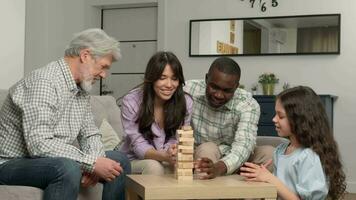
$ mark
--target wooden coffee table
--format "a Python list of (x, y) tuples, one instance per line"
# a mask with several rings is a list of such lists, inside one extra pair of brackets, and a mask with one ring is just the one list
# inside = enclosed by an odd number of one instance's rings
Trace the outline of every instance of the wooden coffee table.
[(200, 180), (196, 179), (189, 181), (176, 180), (173, 175), (166, 175), (162, 176), (152, 175), (127, 175), (126, 184), (126, 200), (137, 200), (139, 196), (146, 200), (171, 199), (226, 199), (249, 198), (263, 198), (267, 200), (275, 200), (277, 197), (277, 192), (276, 187), (269, 183), (255, 182), (245, 182), (242, 177), (238, 175), (223, 176), (208, 180)]

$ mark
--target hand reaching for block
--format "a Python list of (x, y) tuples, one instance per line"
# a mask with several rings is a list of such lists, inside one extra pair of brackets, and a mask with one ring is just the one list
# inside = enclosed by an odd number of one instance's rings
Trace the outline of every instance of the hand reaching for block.
[(168, 157), (169, 157), (167, 162), (168, 162), (173, 165), (175, 165), (176, 161), (177, 151), (177, 144), (172, 144), (167, 150)]

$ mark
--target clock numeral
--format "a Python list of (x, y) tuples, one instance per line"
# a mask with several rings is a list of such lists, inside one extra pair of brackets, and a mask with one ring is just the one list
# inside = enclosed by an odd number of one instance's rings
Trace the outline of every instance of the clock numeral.
[[(267, 10), (267, 6), (269, 6), (269, 4), (267, 5), (266, 6), (267, 2), (263, 0), (259, 0), (258, 3), (259, 1), (259, 6), (261, 11), (264, 12)], [(277, 7), (279, 4), (280, 3), (276, 0), (271, 0), (271, 6), (273, 7)], [(249, 0), (250, 4), (251, 4), (251, 8), (254, 8), (256, 1), (257, 0)], [(243, 1), (245, 0), (241, 0), (239, 1)]]
[(265, 7), (266, 2), (263, 2), (261, 6), (261, 11), (264, 12), (267, 10), (266, 5)]
[(278, 4), (277, 0), (272, 0), (272, 7), (277, 7), (278, 5)]
[(251, 6), (252, 9), (254, 6), (255, 0), (250, 0)]

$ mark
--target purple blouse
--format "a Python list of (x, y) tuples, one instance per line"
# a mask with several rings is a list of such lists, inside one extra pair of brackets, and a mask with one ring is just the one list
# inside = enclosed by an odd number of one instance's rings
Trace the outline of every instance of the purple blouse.
[[(138, 123), (136, 123), (140, 106), (142, 99), (143, 92), (141, 88), (138, 88), (133, 90), (123, 98), (121, 109), (121, 114), (124, 133), (123, 137), (124, 141), (120, 149), (123, 152), (127, 155), (130, 160), (140, 159), (144, 159), (144, 156), (147, 150), (154, 148), (157, 150), (167, 150), (171, 144), (177, 143), (177, 140), (175, 138), (171, 138), (164, 144), (166, 135), (164, 129), (161, 129), (155, 121), (151, 126), (151, 130), (155, 136), (153, 140), (153, 146), (148, 142), (139, 131)], [(193, 101), (191, 97), (186, 94), (185, 96), (188, 116), (187, 114), (184, 121), (184, 125), (190, 125), (191, 116), (192, 112)]]

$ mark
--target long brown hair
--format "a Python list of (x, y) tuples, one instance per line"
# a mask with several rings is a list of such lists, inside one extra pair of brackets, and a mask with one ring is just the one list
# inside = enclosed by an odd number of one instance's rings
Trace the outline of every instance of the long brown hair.
[(329, 184), (329, 188), (328, 197), (332, 199), (340, 199), (343, 195), (346, 188), (345, 177), (336, 141), (335, 142), (328, 118), (320, 98), (311, 88), (303, 86), (293, 87), (280, 93), (277, 97), (285, 109), (287, 117), (289, 121), (292, 133), (295, 134), (296, 139), (303, 147), (310, 148), (317, 154), (319, 155), (321, 162)]
[(167, 64), (170, 65), (175, 76), (179, 80), (179, 84), (173, 95), (169, 100), (165, 102), (164, 107), (164, 122), (165, 126), (164, 128), (166, 136), (165, 141), (167, 142), (171, 137), (175, 137), (175, 133), (178, 128), (183, 125), (185, 117), (187, 113), (186, 106), (185, 94), (183, 90), (183, 87), (185, 83), (182, 67), (180, 62), (176, 56), (171, 52), (164, 52), (160, 51), (162, 52), (158, 52), (151, 57), (147, 65), (144, 78), (143, 91), (143, 99), (141, 104), (137, 121), (139, 125), (139, 130), (148, 141), (152, 144), (153, 138), (154, 140), (154, 135), (151, 130), (151, 126), (154, 121), (154, 99), (155, 97), (154, 84), (161, 76)]

